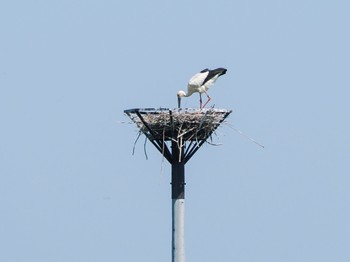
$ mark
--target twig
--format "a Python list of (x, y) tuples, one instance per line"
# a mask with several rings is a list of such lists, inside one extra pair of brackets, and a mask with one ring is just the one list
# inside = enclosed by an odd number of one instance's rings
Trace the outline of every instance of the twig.
[(165, 129), (163, 129), (163, 140), (162, 155), (161, 166), (160, 173), (162, 178), (163, 173), (163, 169), (164, 159), (165, 158), (164, 155), (165, 137)]
[(225, 124), (243, 136), (259, 146), (263, 148), (265, 148), (265, 146), (256, 141), (252, 138), (246, 135), (241, 131), (237, 129), (231, 125), (227, 123)]
[(179, 164), (181, 161), (182, 152), (183, 146), (183, 137), (181, 136), (179, 140), (180, 140), (179, 155), (178, 160), (179, 158)]
[(215, 144), (211, 142), (205, 141), (210, 145), (215, 146), (219, 146), (224, 145), (222, 143), (218, 144)]
[(136, 144), (138, 140), (142, 133), (140, 130), (138, 133), (138, 135), (134, 143), (133, 148), (132, 155), (134, 155), (135, 149)]
[(117, 124), (135, 124), (132, 122), (120, 121), (116, 121)]
[(148, 155), (147, 154), (146, 147), (147, 137), (145, 137), (144, 147), (144, 151), (146, 159), (147, 161), (148, 159)]

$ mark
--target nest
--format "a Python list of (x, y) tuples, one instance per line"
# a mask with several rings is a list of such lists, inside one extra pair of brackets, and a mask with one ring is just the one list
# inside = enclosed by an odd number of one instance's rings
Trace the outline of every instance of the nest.
[(210, 108), (201, 110), (195, 109), (169, 109), (165, 108), (155, 109), (148, 108), (146, 109), (130, 109), (124, 111), (138, 127), (141, 135), (142, 132), (157, 149), (170, 163), (181, 162), (186, 163), (207, 140), (232, 111), (230, 110)]
[(138, 127), (142, 133), (143, 133), (151, 140), (161, 140), (163, 141), (178, 140), (180, 137), (182, 141), (195, 141), (206, 140), (224, 120), (232, 111), (230, 110), (209, 108), (200, 110), (196, 109), (162, 109), (133, 109), (124, 111)]

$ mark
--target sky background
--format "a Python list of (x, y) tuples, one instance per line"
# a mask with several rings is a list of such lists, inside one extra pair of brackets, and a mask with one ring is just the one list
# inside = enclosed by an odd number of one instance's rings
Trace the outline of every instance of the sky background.
[[(186, 261), (269, 262), (350, 261), (350, 174), (349, 170), (350, 150), (349, 92), (350, 52), (350, 1), (277, 0), (257, 1), (207, 0), (101, 1), (93, 0), (15, 1), (0, 2), (0, 261), (17, 262), (171, 261), (171, 225), (170, 166), (150, 143), (146, 144), (148, 161), (143, 152), (144, 137), (136, 144), (134, 157), (132, 152), (138, 129), (133, 125), (119, 123), (129, 121), (123, 109), (149, 107), (176, 107), (176, 91), (186, 88), (189, 77), (204, 68), (226, 67), (228, 71), (210, 91), (212, 98), (210, 105), (234, 110), (228, 119), (229, 123), (266, 146), (261, 148), (227, 126), (223, 126), (214, 141), (222, 146), (204, 145), (186, 166)], [(185, 107), (198, 107), (198, 94), (182, 100)]]

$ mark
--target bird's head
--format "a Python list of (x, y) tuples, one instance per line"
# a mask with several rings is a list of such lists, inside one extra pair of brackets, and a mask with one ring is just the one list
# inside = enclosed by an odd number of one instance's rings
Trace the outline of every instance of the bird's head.
[(179, 90), (177, 94), (178, 100), (178, 108), (181, 108), (181, 98), (186, 96), (186, 95), (185, 91), (180, 90), (180, 92)]

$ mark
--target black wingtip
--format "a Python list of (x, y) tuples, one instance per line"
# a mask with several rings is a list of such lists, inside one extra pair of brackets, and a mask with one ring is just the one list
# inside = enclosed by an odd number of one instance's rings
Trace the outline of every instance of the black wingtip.
[(205, 79), (203, 83), (201, 84), (204, 84), (211, 79), (216, 76), (218, 77), (222, 75), (226, 74), (227, 70), (226, 68), (219, 68), (212, 70), (208, 70), (208, 74)]
[(220, 76), (226, 74), (227, 70), (226, 68), (216, 68), (218, 69), (209, 70), (209, 75), (211, 76), (218, 75)]
[(216, 71), (218, 74), (222, 75), (226, 74), (227, 70), (226, 68), (218, 68), (212, 71)]
[(216, 69), (211, 70), (207, 68), (206, 68), (199, 72), (202, 73), (209, 72), (214, 75), (218, 74), (221, 75), (226, 74), (227, 70), (228, 69), (224, 68), (221, 67)]

